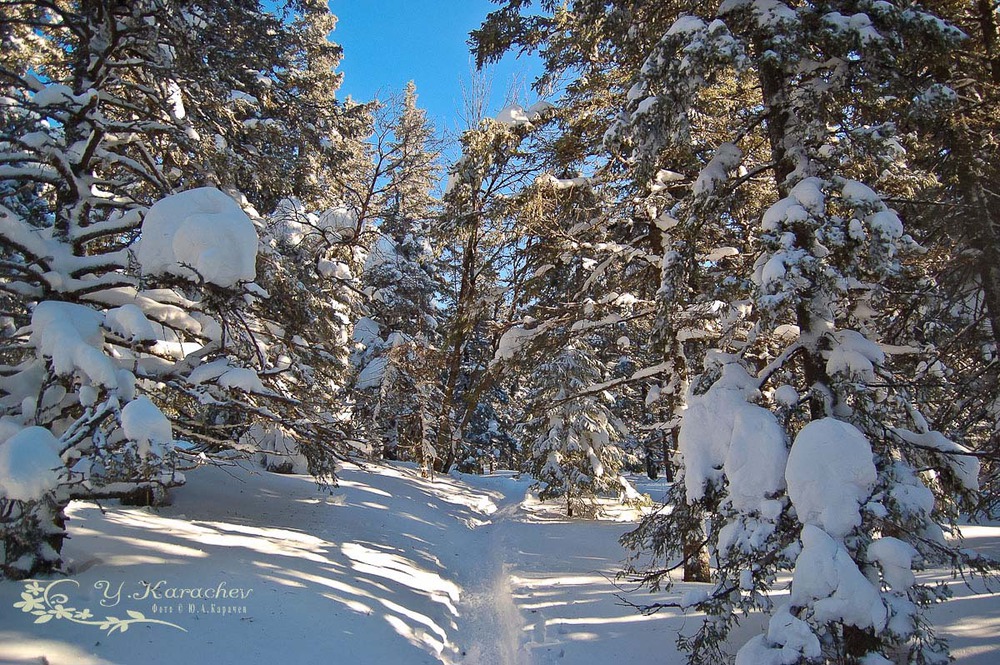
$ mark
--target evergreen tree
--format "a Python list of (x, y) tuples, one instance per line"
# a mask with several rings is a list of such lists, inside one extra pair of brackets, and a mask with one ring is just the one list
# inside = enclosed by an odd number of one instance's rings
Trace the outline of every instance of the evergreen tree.
[[(663, 339), (654, 322), (665, 225), (669, 220), (664, 202), (683, 187), (683, 175), (674, 172), (653, 168), (648, 164), (635, 164), (608, 154), (603, 145), (619, 114), (619, 101), (632, 84), (629, 73), (641, 67), (643, 52), (659, 40), (672, 3), (578, 2), (569, 7), (556, 3), (539, 3), (550, 15), (522, 15), (524, 3), (511, 2), (496, 12), (472, 36), (478, 63), (484, 64), (500, 57), (507, 47), (539, 52), (547, 68), (535, 85), (541, 92), (557, 80), (567, 84), (534, 148), (545, 172), (522, 203), (522, 227), (529, 266), (524, 292), (525, 314), (538, 319), (569, 317), (577, 335), (601, 331), (605, 338), (598, 346), (603, 361), (614, 367), (612, 375), (617, 396), (614, 413), (636, 426), (628, 439), (639, 458), (646, 457), (651, 472), (665, 461), (663, 432), (669, 432), (670, 424), (662, 421), (663, 400), (677, 380), (669, 371)], [(545, 305), (532, 304), (536, 289), (549, 290), (539, 299)], [(566, 268), (581, 276), (577, 281), (566, 282)]]
[[(1000, 89), (1000, 60), (997, 53), (998, 19), (995, 6), (988, 2), (943, 3), (935, 8), (964, 33), (934, 57), (935, 81), (921, 90), (902, 125), (910, 134), (911, 173), (899, 204), (910, 220), (911, 234), (928, 249), (927, 257), (912, 269), (909, 284), (915, 286), (917, 305), (901, 310), (893, 328), (894, 342), (927, 348), (929, 358), (919, 360), (913, 369), (923, 401), (930, 405), (927, 417), (938, 429), (963, 431), (976, 448), (995, 453), (998, 443), (998, 419), (994, 388), (998, 379), (996, 358), (1000, 283), (1000, 238), (997, 234), (996, 196), (998, 177), (998, 121), (994, 110)], [(995, 508), (999, 496), (996, 464), (987, 457), (982, 498), (986, 508)], [(912, 56), (902, 62), (917, 72), (927, 60)]]
[(588, 504), (598, 495), (612, 490), (620, 491), (622, 487), (619, 473), (622, 466), (621, 450), (613, 443), (620, 438), (622, 425), (617, 422), (599, 396), (578, 396), (601, 380), (601, 369), (592, 357), (593, 349), (569, 345), (549, 361), (542, 364), (532, 373), (533, 384), (526, 398), (526, 412), (531, 417), (521, 425), (523, 444), (528, 455), (525, 468), (535, 479), (540, 499), (564, 497), (568, 516), (593, 514), (595, 508)]
[[(259, 274), (267, 284), (268, 260), (257, 265), (261, 219), (237, 191), (230, 196), (213, 187), (190, 188), (211, 179), (213, 155), (250, 126), (224, 109), (247, 69), (233, 61), (231, 44), (218, 39), (229, 27), (261, 23), (260, 38), (271, 41), (252, 77), (261, 86), (284, 90), (281, 78), (309, 68), (295, 63), (303, 43), (294, 22), (281, 22), (255, 4), (96, 1), (56, 3), (4, 2), (0, 33), (5, 43), (0, 69), (6, 89), (0, 144), (0, 233), (5, 258), (0, 288), (12, 302), (0, 391), (5, 426), (0, 451), (2, 465), (3, 575), (21, 577), (57, 567), (64, 528), (63, 510), (72, 498), (127, 497), (158, 502), (166, 489), (182, 482), (176, 461), (190, 454), (231, 449), (256, 420), (275, 420), (289, 404), (296, 415), (288, 426), (307, 433), (309, 468), (320, 477), (332, 477), (333, 459), (344, 454), (343, 436), (332, 433), (335, 414), (308, 412), (304, 395), (280, 381), (281, 359), (270, 365), (267, 339), (279, 325), (265, 317), (275, 301), (253, 281)], [(273, 161), (305, 155), (299, 148), (276, 141), (271, 155), (253, 153), (256, 167), (224, 183), (249, 187), (264, 206), (277, 194), (270, 186), (254, 189), (253, 178), (275, 184)], [(308, 110), (295, 111), (294, 95), (282, 98), (288, 131), (311, 118)], [(287, 303), (295, 303), (304, 285), (300, 283)]]
[[(437, 449), (442, 471), (456, 463), (481, 464), (485, 456), (469, 447), (468, 430), (481, 399), (501, 400), (503, 391), (491, 369), (501, 329), (493, 324), (510, 304), (511, 292), (523, 278), (524, 263), (519, 251), (521, 239), (516, 230), (518, 204), (515, 194), (528, 186), (536, 172), (531, 151), (524, 148), (542, 114), (515, 105), (502, 110), (495, 119), (482, 119), (477, 127), (466, 130), (461, 137), (462, 156), (450, 167), (441, 222), (436, 230), (443, 253), (444, 276), (447, 286), (442, 299), (447, 314), (442, 329), (443, 399), (439, 409)], [(481, 430), (474, 438), (484, 441)]]
[(392, 459), (417, 459), (428, 469), (435, 459), (433, 410), (439, 402), (438, 383), (439, 314), (435, 300), (443, 288), (428, 228), (436, 205), (431, 193), (434, 186), (434, 169), (438, 159), (433, 130), (423, 110), (416, 106), (415, 86), (411, 83), (401, 99), (393, 104), (393, 117), (384, 116), (376, 131), (376, 166), (372, 173), (379, 209), (370, 206), (377, 238), (368, 253), (362, 277), (366, 316), (357, 322), (354, 337), (359, 346), (354, 355), (358, 370), (355, 386), (358, 420), (377, 455)]
[[(621, 169), (620, 211), (640, 201), (657, 227), (663, 253), (659, 329), (671, 375), (666, 393), (676, 418), (683, 469), (668, 510), (650, 517), (625, 541), (654, 561), (632, 572), (655, 588), (678, 559), (689, 561), (702, 540), (715, 554), (714, 591), (696, 606), (709, 615), (698, 634), (683, 642), (696, 662), (716, 662), (736, 611), (766, 607), (766, 594), (780, 570), (793, 571), (791, 600), (774, 611), (768, 633), (744, 645), (736, 662), (786, 661), (860, 662), (904, 653), (909, 662), (937, 662), (946, 651), (919, 613), (939, 592), (915, 582), (912, 572), (934, 564), (980, 567), (941, 537), (976, 489), (978, 464), (960, 430), (935, 431), (909, 384), (909, 362), (887, 357), (880, 344), (901, 301), (885, 285), (904, 276), (902, 261), (917, 249), (887, 199), (907, 180), (899, 125), (915, 88), (926, 91), (936, 82), (932, 70), (902, 71), (905, 56), (937, 57), (960, 34), (921, 7), (873, 3), (795, 4), (738, 0), (711, 6), (677, 3), (596, 3), (583, 0), (567, 4), (541, 3), (550, 16), (524, 16), (525, 3), (507, 1), (478, 34), (487, 58), (513, 45), (542, 51), (553, 77), (578, 66), (585, 72), (566, 91), (600, 97), (587, 84), (602, 72), (622, 108), (604, 104), (591, 117), (618, 116), (601, 137)], [(830, 461), (821, 479), (810, 474), (809, 457)], [(836, 581), (816, 586), (816, 570), (837, 568)], [(588, 30), (581, 21), (597, 16)]]

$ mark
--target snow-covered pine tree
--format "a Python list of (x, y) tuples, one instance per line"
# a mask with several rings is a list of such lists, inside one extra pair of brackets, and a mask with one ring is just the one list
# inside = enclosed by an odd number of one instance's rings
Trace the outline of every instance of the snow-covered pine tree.
[(261, 213), (269, 214), (283, 198), (295, 197), (314, 212), (349, 203), (347, 162), (364, 157), (364, 142), (371, 129), (368, 106), (336, 99), (342, 75), (334, 70), (341, 59), (341, 48), (329, 38), (337, 22), (324, 0), (283, 0), (265, 3), (211, 0), (192, 3), (166, 3), (164, 13), (177, 19), (169, 29), (162, 20), (158, 24), (164, 40), (177, 45), (168, 73), (159, 83), (171, 94), (169, 112), (188, 125), (185, 143), (164, 159), (168, 165), (193, 176), (194, 180), (174, 184), (183, 188), (209, 183), (242, 192)]
[[(557, 296), (557, 300), (587, 307), (588, 313), (577, 312), (582, 325), (599, 325), (608, 335), (602, 347), (607, 362), (615, 364), (616, 411), (635, 425), (630, 436), (638, 454), (647, 458), (650, 470), (669, 461), (677, 405), (668, 404), (675, 393), (683, 395), (683, 360), (671, 346), (672, 334), (654, 320), (664, 298), (657, 296), (666, 232), (675, 221), (670, 210), (698, 172), (685, 166), (684, 157), (711, 148), (694, 132), (694, 142), (677, 150), (675, 159), (622, 159), (621, 150), (607, 151), (604, 144), (619, 119), (621, 98), (626, 96), (645, 57), (669, 27), (683, 3), (584, 2), (540, 3), (529, 8), (520, 2), (505, 2), (472, 36), (478, 63), (496, 61), (508, 48), (538, 52), (547, 66), (535, 87), (541, 89), (565, 79), (556, 114), (558, 126), (540, 141), (538, 149), (548, 176), (536, 184), (535, 208), (546, 208), (532, 229), (529, 224), (524, 233), (551, 241), (564, 240), (564, 254), (586, 262), (592, 277)], [(679, 324), (693, 343), (713, 335), (707, 329), (730, 312), (711, 310), (712, 294), (701, 295), (702, 305), (688, 315), (689, 321)], [(700, 119), (725, 118), (738, 102), (719, 102)], [(545, 279), (558, 283), (563, 275), (546, 267), (560, 262), (549, 260), (532, 266), (548, 270)], [(695, 292), (697, 280), (688, 282), (678, 275), (675, 279), (682, 293)], [(557, 218), (576, 220), (553, 233)], [(699, 264), (686, 253), (675, 265)], [(731, 252), (736, 238), (717, 243)], [(700, 283), (715, 285), (710, 276)]]
[(574, 341), (531, 372), (531, 387), (525, 400), (528, 419), (518, 426), (527, 458), (524, 469), (536, 479), (535, 486), (541, 499), (564, 498), (568, 517), (592, 515), (597, 509), (594, 500), (598, 495), (613, 492), (617, 495), (622, 489), (620, 475), (622, 460), (621, 450), (615, 445), (623, 429), (603, 402), (604, 395), (580, 395), (602, 380), (600, 365), (593, 358), (594, 350)]
[[(216, 188), (185, 189), (201, 182), (210, 169), (195, 117), (227, 134), (239, 120), (215, 107), (211, 113), (198, 113), (203, 92), (220, 89), (227, 74), (207, 65), (231, 52), (229, 43), (219, 46), (210, 30), (232, 6), (222, 2), (197, 4), (98, 1), (78, 3), (4, 3), (0, 27), (5, 46), (0, 64), (5, 89), (0, 147), (0, 235), (4, 249), (2, 290), (15, 306), (8, 308), (0, 396), (4, 426), (0, 447), (4, 576), (21, 577), (57, 567), (64, 530), (63, 510), (71, 499), (141, 494), (154, 501), (183, 478), (176, 470), (177, 457), (200, 450), (211, 452), (230, 448), (254, 419), (278, 419), (283, 407), (303, 403), (294, 395), (282, 395), (269, 376), (258, 320), (251, 323), (253, 303), (266, 295), (255, 284), (259, 224), (231, 197)], [(309, 437), (314, 472), (330, 474), (330, 460), (342, 447), (339, 437)], [(289, 23), (275, 22), (260, 7), (241, 4), (239, 10), (287, 34)], [(271, 55), (271, 73), (290, 67), (286, 38)]]
[(389, 102), (388, 113), (379, 113), (376, 131), (376, 162), (372, 177), (376, 194), (370, 213), (374, 221), (374, 241), (365, 261), (360, 285), (366, 298), (363, 308), (366, 314), (355, 325), (354, 339), (358, 346), (354, 356), (357, 373), (353, 391), (357, 404), (356, 420), (375, 457), (418, 460), (427, 468), (435, 461), (433, 411), (439, 403), (439, 315), (436, 298), (443, 288), (430, 238), (429, 226), (437, 204), (431, 193), (435, 185), (435, 169), (438, 159), (433, 128), (417, 103), (416, 88), (411, 82), (401, 98)]
[(418, 106), (418, 97), (415, 83), (410, 80), (405, 89), (401, 100), (393, 100), (395, 120), (390, 124), (391, 136), (388, 142), (387, 162), (387, 177), (391, 185), (389, 192), (388, 213), (399, 219), (423, 220), (431, 218), (439, 204), (432, 194), (440, 177), (440, 146), (433, 126), (423, 109)]
[[(737, 143), (756, 131), (753, 124), (733, 128), (736, 141), (720, 144), (691, 187), (694, 201), (722, 197), (721, 213), (733, 209), (732, 193), (762, 168), (770, 169), (779, 201), (762, 212), (757, 232), (761, 250), (752, 273), (752, 314), (744, 338), (722, 345), (738, 355), (710, 353), (682, 418), (679, 444), (684, 460), (684, 499), (713, 518), (708, 540), (718, 562), (713, 591), (696, 606), (710, 615), (697, 635), (686, 642), (695, 661), (716, 659), (734, 611), (767, 607), (764, 595), (781, 569), (793, 571), (791, 598), (772, 612), (767, 635), (752, 639), (739, 652), (737, 663), (758, 663), (788, 656), (792, 661), (861, 662), (902, 656), (909, 662), (938, 662), (947, 650), (919, 614), (941, 591), (916, 583), (912, 570), (931, 565), (980, 566), (945, 540), (941, 525), (953, 525), (957, 508), (977, 487), (978, 462), (962, 447), (931, 428), (878, 343), (885, 282), (900, 271), (900, 256), (914, 247), (898, 216), (861, 178), (885, 187), (886, 173), (903, 167), (894, 126), (897, 76), (891, 54), (920, 37), (946, 42), (956, 33), (921, 9), (880, 6), (789, 6), (779, 2), (726, 2), (716, 15), (680, 16), (640, 72), (626, 114), (632, 128), (662, 112), (680, 119), (670, 126), (689, 127), (688, 117), (722, 82), (714, 76), (720, 63), (757, 83), (760, 97), (751, 121), (761, 121), (769, 151), (764, 164)], [(653, 517), (629, 541), (666, 557), (684, 552), (666, 518)], [(732, 272), (728, 279), (747, 283), (747, 272)], [(820, 583), (820, 569), (837, 571)]]
[[(610, 153), (604, 148), (623, 138), (612, 134), (620, 114), (620, 98), (626, 97), (645, 56), (671, 24), (678, 3), (576, 2), (569, 6), (541, 3), (551, 15), (522, 16), (522, 3), (509, 2), (473, 34), (478, 61), (490, 62), (512, 47), (538, 51), (547, 65), (539, 85), (569, 77), (558, 103), (558, 130), (541, 143), (549, 175), (537, 182), (535, 197), (525, 208), (543, 209), (525, 224), (524, 234), (539, 241), (527, 243), (530, 269), (525, 302), (539, 301), (546, 315), (526, 309), (527, 314), (542, 320), (571, 313), (579, 329), (604, 332), (603, 358), (616, 369), (610, 375), (617, 393), (615, 413), (631, 424), (629, 439), (651, 474), (662, 464), (670, 465), (678, 413), (683, 404), (686, 364), (699, 361), (693, 349), (686, 360), (677, 330), (686, 341), (683, 347), (699, 347), (720, 333), (720, 321), (731, 314), (712, 305), (720, 299), (713, 288), (724, 288), (694, 255), (694, 246), (685, 245), (676, 226), (683, 215), (674, 208), (697, 174), (695, 155), (709, 148), (695, 131), (693, 143), (676, 149), (672, 159), (662, 158), (664, 139), (641, 156), (625, 159), (618, 147)], [(737, 240), (703, 222), (686, 227), (696, 236), (717, 235), (723, 251), (736, 253)], [(665, 252), (673, 257), (670, 279), (659, 277)], [(730, 107), (709, 109), (701, 118), (726, 117)], [(567, 279), (564, 264), (583, 272), (579, 280)], [(645, 134), (639, 141), (647, 146), (658, 140)], [(549, 281), (548, 294), (535, 293)]]
[(252, 331), (262, 378), (276, 393), (286, 397), (278, 419), (265, 419), (245, 432), (243, 439), (251, 448), (262, 447), (265, 466), (272, 469), (332, 476), (335, 459), (361, 447), (355, 441), (347, 388), (350, 372), (350, 337), (352, 322), (357, 318), (360, 285), (351, 264), (356, 253), (356, 214), (343, 204), (320, 212), (308, 211), (299, 199), (284, 199), (273, 213), (262, 221), (257, 283), (262, 290), (253, 297), (244, 318), (247, 330)]
[(353, 338), (362, 347), (357, 352), (358, 374), (355, 389), (360, 416), (370, 421), (364, 425), (375, 436), (381, 436), (381, 443), (371, 442), (378, 455), (393, 459), (425, 459), (432, 463), (435, 457), (429, 427), (400, 428), (400, 419), (415, 418), (424, 423), (439, 402), (434, 397), (439, 380), (438, 355), (438, 325), (435, 298), (442, 287), (436, 272), (435, 261), (426, 238), (423, 220), (411, 220), (404, 226), (404, 221), (391, 217), (383, 223), (380, 239), (368, 257), (362, 284), (369, 298), (368, 315), (358, 321)]
[[(766, 594), (779, 571), (793, 571), (791, 599), (773, 611), (767, 634), (753, 639), (741, 651), (736, 662), (931, 662), (941, 662), (946, 651), (920, 613), (939, 591), (916, 583), (912, 571), (934, 565), (982, 567), (948, 539), (959, 506), (975, 492), (978, 463), (964, 446), (966, 428), (934, 431), (905, 372), (913, 364), (887, 355), (881, 346), (897, 308), (913, 305), (886, 288), (915, 246), (887, 201), (904, 181), (906, 137), (897, 131), (916, 95), (938, 82), (932, 63), (954, 43), (959, 33), (920, 6), (880, 2), (786, 3), (775, 0), (729, 0), (720, 4), (580, 2), (541, 4), (544, 16), (525, 16), (526, 4), (507, 1), (481, 35), (487, 43), (541, 50), (554, 76), (580, 62), (626, 69), (603, 79), (617, 82), (621, 121), (603, 138), (633, 173), (629, 194), (653, 203), (651, 216), (665, 232), (661, 309), (668, 355), (679, 375), (674, 410), (683, 411), (678, 441), (684, 464), (674, 506), (648, 519), (626, 541), (653, 561), (632, 571), (655, 588), (690, 550), (688, 537), (710, 518), (704, 538), (717, 559), (713, 591), (693, 605), (709, 614), (699, 633), (682, 642), (696, 662), (717, 662), (736, 611), (770, 607)], [(567, 90), (585, 88), (596, 76), (583, 65), (586, 75), (567, 84)], [(719, 295), (710, 296), (701, 275), (716, 275)], [(657, 202), (650, 194), (659, 186), (678, 200)], [(836, 572), (817, 584), (819, 568)], [(581, 16), (597, 17), (585, 28), (577, 22)], [(918, 57), (923, 66), (903, 70)]]

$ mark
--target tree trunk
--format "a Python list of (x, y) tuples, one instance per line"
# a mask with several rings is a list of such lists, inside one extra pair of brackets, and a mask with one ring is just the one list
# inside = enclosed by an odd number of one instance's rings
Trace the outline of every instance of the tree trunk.
[(959, 194), (966, 209), (957, 217), (963, 223), (962, 234), (967, 247), (979, 251), (977, 269), (983, 294), (987, 317), (990, 323), (993, 341), (1000, 347), (1000, 230), (995, 207), (1000, 205), (1000, 200), (992, 207), (982, 175), (975, 167), (980, 161), (975, 153), (964, 119), (960, 119), (951, 130), (950, 142), (956, 167), (956, 178)]
[(701, 529), (686, 534), (683, 549), (684, 565), (683, 578), (684, 582), (701, 582), (706, 583), (711, 581), (710, 561), (708, 551), (703, 542)]
[(465, 342), (470, 329), (469, 318), (471, 301), (476, 292), (475, 283), (476, 272), (475, 268), (478, 251), (478, 230), (473, 229), (466, 242), (464, 249), (455, 318), (449, 337), (449, 353), (447, 361), (447, 372), (437, 434), (437, 448), (438, 460), (435, 465), (440, 473), (447, 473), (455, 460), (456, 452), (454, 442), (452, 411), (455, 405), (455, 395), (460, 375)]
[[(763, 61), (759, 70), (762, 99), (767, 110), (767, 130), (774, 169), (775, 186), (779, 197), (787, 197), (794, 184), (789, 179), (796, 169), (788, 150), (790, 127), (789, 101), (785, 83), (785, 76), (780, 66), (769, 61)], [(822, 390), (813, 390), (813, 386), (827, 386), (830, 382), (825, 367), (819, 336), (820, 329), (813, 292), (806, 291), (796, 309), (796, 322), (804, 339), (810, 339), (814, 343), (805, 346), (802, 356), (804, 382), (810, 390), (810, 417), (815, 420), (827, 416), (827, 407)], [(811, 248), (815, 241), (812, 230), (802, 226), (794, 230), (797, 247)], [(759, 42), (755, 45), (759, 49), (764, 47)]]
[(674, 469), (671, 460), (671, 444), (673, 444), (673, 448), (676, 449), (677, 428), (675, 427), (671, 432), (670, 436), (664, 436), (661, 430), (661, 442), (665, 477), (668, 483), (673, 483), (675, 479)]
[(990, 70), (992, 81), (995, 85), (1000, 85), (1000, 53), (998, 53), (998, 41), (1000, 37), (996, 20), (996, 15), (992, 0), (977, 0), (976, 7), (977, 18), (982, 32), (983, 46), (985, 54)]

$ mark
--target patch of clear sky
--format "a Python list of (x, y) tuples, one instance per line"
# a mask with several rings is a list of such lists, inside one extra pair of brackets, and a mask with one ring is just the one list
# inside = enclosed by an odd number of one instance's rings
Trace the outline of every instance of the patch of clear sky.
[[(499, 7), (488, 0), (330, 0), (330, 9), (339, 19), (332, 39), (344, 48), (344, 57), (338, 69), (345, 75), (338, 97), (344, 98), (348, 95), (359, 101), (387, 97), (404, 89), (408, 81), (413, 80), (417, 88), (419, 106), (425, 109), (439, 133), (455, 133), (463, 129), (463, 88), (469, 88), (474, 66), (468, 43), (469, 31), (478, 28), (489, 12)], [(520, 103), (533, 103), (538, 97), (529, 87), (541, 70), (539, 58), (508, 55), (486, 74), (490, 82), (490, 97), (485, 109), (487, 115), (493, 116), (511, 99)]]

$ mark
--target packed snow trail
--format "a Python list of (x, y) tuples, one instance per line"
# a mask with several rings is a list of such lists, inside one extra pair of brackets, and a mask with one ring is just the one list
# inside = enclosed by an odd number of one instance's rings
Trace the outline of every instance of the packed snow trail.
[(465, 645), (461, 654), (461, 661), (473, 665), (532, 665), (530, 654), (526, 651), (523, 637), (524, 621), (513, 598), (508, 564), (504, 556), (508, 549), (507, 531), (510, 519), (516, 515), (523, 496), (523, 491), (506, 494), (486, 523), (477, 526), (478, 536), (472, 549), (464, 555), (471, 565), (456, 570), (456, 578), (463, 586), (463, 597), (461, 603), (463, 618), (458, 621)]
[[(421, 477), (414, 468), (399, 465), (369, 470), (344, 468), (338, 490), (322, 492), (309, 477), (276, 475), (237, 466), (195, 470), (170, 506), (153, 510), (113, 505), (73, 504), (65, 555), (73, 576), (40, 580), (36, 585), (0, 581), (0, 665), (175, 665), (180, 664), (245, 665), (280, 663), (499, 665), (603, 664), (680, 665), (685, 659), (673, 648), (678, 631), (692, 632), (700, 618), (666, 613), (646, 618), (618, 601), (612, 579), (624, 555), (616, 540), (631, 523), (565, 519), (558, 505), (536, 502), (527, 492), (529, 481), (505, 475)], [(1000, 602), (980, 589), (956, 588), (957, 598), (935, 609), (932, 616), (952, 638), (959, 665), (993, 665), (1000, 655), (994, 632), (1000, 623)], [(1000, 549), (1000, 527), (969, 528), (969, 545), (985, 551)], [(735, 645), (760, 632), (761, 622), (751, 618), (738, 629)], [(663, 495), (663, 485), (648, 485), (655, 499)]]

